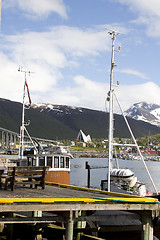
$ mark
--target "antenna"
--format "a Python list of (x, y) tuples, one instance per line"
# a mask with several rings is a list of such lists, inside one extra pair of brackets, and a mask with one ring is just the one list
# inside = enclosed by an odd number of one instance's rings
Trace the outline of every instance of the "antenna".
[[(30, 103), (31, 105), (30, 93), (29, 95), (29, 90), (26, 77), (28, 73), (30, 77), (30, 74), (34, 73), (34, 72), (23, 70), (21, 66), (19, 66), (18, 71), (20, 72), (24, 72), (25, 74), (24, 88), (23, 93), (23, 97), (22, 118), (22, 124), (20, 128), (20, 136), (19, 153), (19, 158), (23, 159), (24, 155), (23, 153), (24, 149), (24, 132), (26, 132), (31, 141), (34, 146), (35, 146), (25, 126), (28, 126), (30, 122), (29, 121), (26, 125), (25, 120), (25, 89), (27, 86), (28, 95)], [(36, 147), (35, 148), (36, 150)]]
[(116, 30), (112, 29), (105, 29), (109, 32), (107, 33), (113, 37), (114, 35), (114, 37), (120, 34), (122, 34), (122, 33)]
[(33, 74), (34, 72), (23, 70), (21, 66), (19, 66), (18, 71), (20, 72), (24, 72), (26, 76), (27, 72), (28, 73), (30, 77), (30, 74)]

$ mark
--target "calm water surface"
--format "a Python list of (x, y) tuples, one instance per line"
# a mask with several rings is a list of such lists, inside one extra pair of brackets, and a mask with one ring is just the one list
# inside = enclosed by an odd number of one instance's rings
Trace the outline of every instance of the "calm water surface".
[[(108, 166), (108, 160), (104, 158), (73, 158), (75, 159), (71, 159), (71, 184), (74, 185), (84, 187), (88, 186), (87, 185), (87, 178), (88, 170), (85, 169), (85, 163), (88, 162), (88, 164), (92, 167), (97, 167), (97, 169), (91, 169), (91, 187), (93, 188), (100, 189), (101, 180), (107, 178), (107, 175), (108, 169), (104, 167)], [(153, 188), (147, 173), (144, 167), (143, 161), (139, 161), (125, 160), (120, 159), (119, 162), (119, 167), (122, 168), (128, 168), (133, 171), (138, 180), (146, 184), (147, 190), (153, 192), (155, 192)], [(152, 161), (146, 161), (146, 164), (149, 170), (157, 189), (159, 193), (160, 191), (160, 162)]]

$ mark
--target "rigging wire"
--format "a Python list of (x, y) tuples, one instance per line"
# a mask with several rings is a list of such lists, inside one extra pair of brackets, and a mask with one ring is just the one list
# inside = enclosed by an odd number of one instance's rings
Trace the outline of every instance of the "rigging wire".
[(144, 160), (144, 158), (141, 152), (136, 140), (130, 127), (127, 119), (125, 115), (124, 116), (124, 112), (121, 106), (116, 94), (115, 93), (114, 91), (114, 95), (116, 99), (116, 100), (121, 111), (123, 117), (125, 121), (130, 133), (135, 144), (137, 148), (139, 154), (146, 170), (148, 175), (153, 187), (158, 195), (158, 192), (155, 185), (150, 173), (146, 164)]

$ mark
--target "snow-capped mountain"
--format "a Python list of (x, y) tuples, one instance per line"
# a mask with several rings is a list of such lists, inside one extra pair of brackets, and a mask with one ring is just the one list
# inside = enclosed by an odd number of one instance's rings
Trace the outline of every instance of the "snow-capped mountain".
[(37, 109), (41, 112), (48, 112), (52, 111), (57, 115), (64, 115), (62, 114), (68, 115), (73, 113), (74, 112), (80, 113), (83, 112), (83, 108), (70, 106), (64, 105), (47, 104), (45, 104), (47, 103), (39, 103), (35, 104), (32, 104), (31, 108)]
[[(108, 113), (96, 110), (79, 107), (75, 107), (63, 105), (45, 104), (32, 104), (30, 107), (26, 108), (25, 117), (25, 121), (30, 120), (30, 124), (27, 128), (31, 136), (35, 136), (39, 138), (52, 139), (72, 139), (72, 140), (76, 138), (80, 129), (82, 129), (86, 135), (90, 135), (92, 139), (93, 138), (107, 138), (108, 134), (108, 121), (109, 117)], [(18, 102), (14, 102), (9, 100), (0, 98), (0, 127), (3, 128), (8, 129), (15, 132), (19, 132), (19, 127), (21, 124), (22, 104)], [(136, 137), (140, 137), (148, 135), (149, 130), (151, 135), (160, 133), (160, 128), (154, 125), (142, 121), (138, 121), (134, 119), (130, 119), (130, 125)], [(116, 114), (114, 115), (115, 121), (115, 136), (120, 138), (124, 137), (128, 138), (130, 135), (127, 128), (121, 115)], [(157, 108), (152, 109), (156, 110)]]
[(149, 104), (145, 102), (142, 102), (138, 103), (133, 104), (133, 106), (126, 111), (125, 110), (125, 115), (132, 118), (137, 120), (141, 120), (149, 123), (160, 127), (160, 105), (154, 104)]

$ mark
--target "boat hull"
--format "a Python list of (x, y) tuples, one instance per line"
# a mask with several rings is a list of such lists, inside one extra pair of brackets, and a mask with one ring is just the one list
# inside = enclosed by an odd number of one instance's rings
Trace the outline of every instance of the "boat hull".
[(45, 179), (46, 182), (50, 182), (62, 184), (70, 185), (70, 171), (59, 170), (55, 171), (57, 170), (53, 171), (51, 170), (47, 172)]

